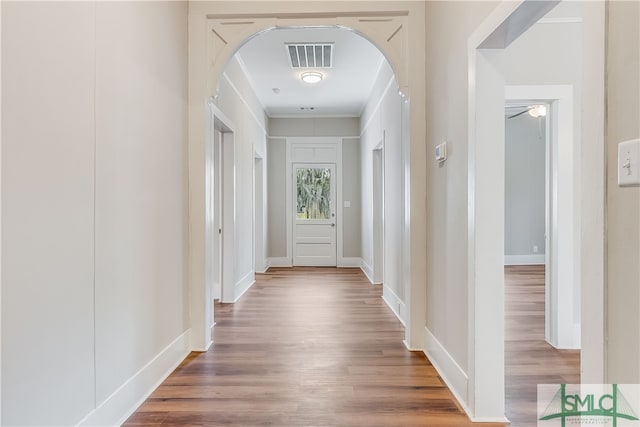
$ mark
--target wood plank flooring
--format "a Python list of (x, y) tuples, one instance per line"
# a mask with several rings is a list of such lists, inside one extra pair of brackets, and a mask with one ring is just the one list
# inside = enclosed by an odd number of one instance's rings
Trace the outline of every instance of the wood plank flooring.
[(537, 384), (554, 383), (578, 383), (580, 379), (580, 352), (576, 350), (557, 350), (545, 342), (544, 327), (544, 266), (505, 266), (505, 364), (506, 406), (507, 416), (514, 427), (536, 427), (536, 415)]
[(258, 276), (256, 283), (236, 305), (217, 305), (213, 347), (207, 353), (192, 353), (140, 407), (126, 422), (126, 426), (156, 425), (171, 426), (431, 426), (476, 426), (497, 427), (503, 424), (474, 424), (469, 421), (424, 355), (407, 351), (402, 343), (403, 327), (382, 301), (380, 286), (371, 285), (359, 269), (311, 268), (271, 269), (267, 274)]

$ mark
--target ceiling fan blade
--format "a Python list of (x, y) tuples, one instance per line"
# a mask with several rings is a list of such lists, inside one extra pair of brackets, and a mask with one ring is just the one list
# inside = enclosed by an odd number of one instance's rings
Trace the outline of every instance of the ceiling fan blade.
[(526, 110), (525, 110), (521, 112), (514, 115), (512, 115), (508, 117), (507, 118), (507, 119), (511, 119), (517, 117), (526, 113), (528, 113), (529, 109), (528, 109)]

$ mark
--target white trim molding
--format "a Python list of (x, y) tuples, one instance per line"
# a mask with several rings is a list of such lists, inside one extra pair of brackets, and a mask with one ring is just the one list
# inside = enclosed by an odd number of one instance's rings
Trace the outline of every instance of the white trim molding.
[(504, 265), (510, 266), (525, 265), (545, 265), (545, 254), (529, 254), (527, 255), (505, 255)]
[(446, 349), (429, 329), (425, 326), (425, 339), (426, 345), (424, 352), (427, 357), (438, 373), (450, 390), (467, 415), (471, 418), (473, 414), (466, 405), (468, 401), (468, 376)]
[[(373, 280), (373, 269), (363, 258), (361, 261), (361, 265), (360, 267), (363, 272), (367, 278), (372, 284), (376, 284)], [(376, 283), (379, 284), (381, 283)]]
[(557, 17), (555, 18), (543, 18), (538, 21), (537, 24), (563, 24), (578, 23), (582, 23), (583, 19), (580, 17)]
[(467, 405), (469, 389), (469, 379), (467, 374), (460, 366), (452, 356), (427, 327), (425, 327), (426, 345), (424, 353), (445, 383), (472, 422), (501, 423), (509, 423), (509, 421), (505, 416), (489, 417), (476, 417)]
[(467, 40), (467, 121), (467, 160), (468, 164), (467, 187), (468, 200), (467, 209), (467, 374), (468, 382), (464, 403), (472, 419), (492, 419), (504, 421), (505, 407), (504, 364), (504, 160), (504, 98), (505, 77), (500, 65), (504, 59), (504, 49), (555, 6), (555, 2), (528, 2), (528, 7), (520, 7), (526, 2), (519, 1), (503, 1), (480, 23)]
[(255, 274), (253, 270), (242, 277), (235, 285), (234, 299), (234, 303), (238, 301), (253, 285), (255, 282)]
[(340, 257), (342, 258), (338, 258), (338, 263), (337, 267), (342, 268), (361, 268), (362, 260), (361, 258), (357, 257)]
[(268, 257), (263, 260), (263, 269), (261, 270), (257, 270), (256, 269), (255, 274), (262, 274), (266, 273), (270, 266)]
[(127, 380), (114, 392), (76, 425), (85, 426), (97, 426), (120, 425), (126, 421), (147, 398), (180, 364), (190, 352), (191, 328), (180, 335), (137, 372)]
[(406, 305), (402, 299), (397, 296), (393, 291), (387, 284), (383, 284), (383, 292), (382, 299), (395, 315), (402, 324), (402, 325), (406, 327), (406, 322), (407, 316)]
[(269, 257), (268, 259), (267, 270), (271, 267), (292, 267), (292, 259), (289, 257)]
[(242, 95), (240, 91), (236, 85), (230, 77), (224, 71), (221, 76), (228, 82), (230, 86), (245, 106), (252, 117), (258, 126), (263, 132), (266, 137), (267, 131), (264, 125), (260, 120), (255, 114), (255, 113), (251, 108), (249, 104)]
[[(361, 129), (359, 137), (361, 138), (368, 128), (372, 121), (376, 116), (376, 114), (379, 109), (382, 102), (386, 96), (389, 90), (391, 89), (392, 85), (396, 79), (394, 73), (390, 78), (380, 96), (378, 101), (370, 114), (369, 118), (365, 124)], [(380, 67), (377, 72), (376, 77), (380, 72)]]

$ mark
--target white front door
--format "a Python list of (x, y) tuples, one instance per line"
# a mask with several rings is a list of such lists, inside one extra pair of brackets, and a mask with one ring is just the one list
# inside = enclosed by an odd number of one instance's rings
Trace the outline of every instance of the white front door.
[(306, 164), (298, 163), (293, 165), (293, 209), (293, 266), (336, 266), (336, 182), (335, 164)]

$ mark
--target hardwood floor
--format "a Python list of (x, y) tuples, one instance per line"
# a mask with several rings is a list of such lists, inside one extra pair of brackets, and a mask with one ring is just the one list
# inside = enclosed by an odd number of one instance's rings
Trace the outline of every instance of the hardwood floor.
[(576, 350), (556, 350), (544, 340), (544, 266), (505, 266), (505, 366), (506, 402), (507, 416), (514, 427), (536, 427), (536, 415), (537, 384), (554, 383), (578, 383), (580, 379), (580, 352)]
[[(141, 406), (126, 422), (126, 426), (156, 425), (171, 426), (265, 425), (284, 426), (501, 426), (501, 424), (472, 424), (466, 417), (427, 359), (420, 353), (409, 353), (402, 344), (403, 328), (381, 299), (381, 286), (370, 285), (359, 269), (295, 268), (291, 269), (271, 269), (267, 274), (258, 275), (256, 283), (237, 304), (216, 304), (215, 344), (208, 353), (192, 353), (181, 365)], [(505, 267), (506, 342), (505, 347), (507, 414), (514, 427), (532, 427), (536, 425), (536, 384), (541, 383), (579, 383), (579, 351), (556, 350), (544, 341), (544, 268), (536, 266)]]
[(267, 274), (258, 276), (256, 283), (236, 305), (217, 305), (213, 347), (207, 353), (192, 353), (140, 407), (124, 425), (218, 426), (223, 425), (248, 426), (268, 425), (277, 426), (476, 426), (497, 427), (503, 424), (474, 424), (469, 421), (424, 355), (407, 351), (402, 343), (403, 327), (382, 301), (380, 286), (370, 285), (360, 269), (297, 268), (293, 269), (270, 269)]

